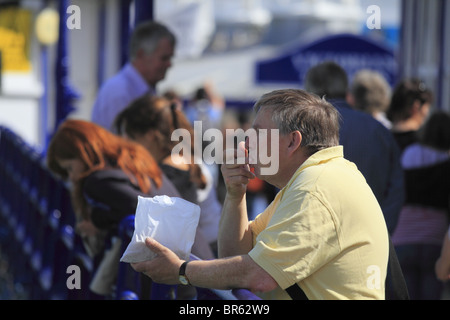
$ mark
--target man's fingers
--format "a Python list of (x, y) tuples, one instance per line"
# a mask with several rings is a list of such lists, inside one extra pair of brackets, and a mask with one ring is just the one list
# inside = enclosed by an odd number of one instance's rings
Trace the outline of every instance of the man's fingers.
[(144, 272), (145, 270), (145, 263), (143, 262), (139, 262), (135, 263), (131, 263), (132, 268), (137, 272)]
[[(167, 248), (152, 238), (148, 237), (145, 239), (145, 243), (146, 247), (156, 254), (159, 255)], [(131, 263), (131, 265), (135, 271), (140, 272), (144, 272), (148, 269), (148, 264), (151, 260), (150, 261), (146, 261), (134, 263)]]
[(245, 141), (240, 141), (242, 142), (238, 143), (237, 152), (237, 156), (242, 156), (247, 157), (248, 155), (248, 150), (247, 150)]
[(242, 142), (238, 144), (238, 149), (226, 149), (224, 153), (224, 163), (227, 164), (233, 165), (234, 164), (240, 165), (247, 164), (249, 163), (248, 158), (248, 152), (246, 148), (245, 149), (245, 144), (246, 143)]
[(161, 253), (162, 251), (166, 249), (166, 247), (165, 247), (155, 240), (152, 238), (148, 237), (145, 239), (145, 243), (148, 248), (153, 252), (157, 254)]
[(255, 178), (255, 174), (254, 173), (250, 171), (248, 167), (241, 167), (243, 166), (235, 168), (228, 169), (226, 176), (226, 178), (231, 179), (229, 178), (241, 177), (249, 179), (251, 179)]

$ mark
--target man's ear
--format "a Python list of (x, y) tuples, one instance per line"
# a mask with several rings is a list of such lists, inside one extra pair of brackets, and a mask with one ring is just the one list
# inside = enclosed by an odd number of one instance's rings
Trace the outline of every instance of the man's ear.
[(299, 131), (295, 131), (290, 133), (290, 141), (288, 146), (288, 150), (290, 154), (293, 153), (299, 149), (302, 141), (302, 136), (300, 132)]

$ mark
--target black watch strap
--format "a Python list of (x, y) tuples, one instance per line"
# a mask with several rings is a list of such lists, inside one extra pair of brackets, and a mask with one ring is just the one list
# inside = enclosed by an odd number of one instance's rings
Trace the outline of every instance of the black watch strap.
[(189, 285), (190, 284), (189, 280), (186, 275), (186, 267), (189, 261), (186, 261), (180, 266), (179, 273), (180, 282), (185, 285)]
[(180, 267), (179, 271), (179, 275), (185, 276), (186, 267), (188, 263), (188, 261), (185, 261)]

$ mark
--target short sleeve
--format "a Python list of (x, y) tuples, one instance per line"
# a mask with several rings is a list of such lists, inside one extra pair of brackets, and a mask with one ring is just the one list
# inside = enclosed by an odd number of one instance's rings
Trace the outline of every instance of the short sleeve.
[(250, 228), (252, 232), (253, 238), (253, 247), (256, 243), (256, 239), (259, 234), (260, 233), (266, 228), (276, 208), (279, 203), (280, 193), (278, 193), (274, 200), (270, 203), (268, 207), (253, 220), (250, 224)]
[(283, 290), (307, 277), (337, 254), (337, 235), (334, 220), (326, 205), (313, 193), (293, 189), (285, 193), (268, 224), (266, 228), (258, 234), (254, 248), (249, 253), (251, 258), (274, 278)]

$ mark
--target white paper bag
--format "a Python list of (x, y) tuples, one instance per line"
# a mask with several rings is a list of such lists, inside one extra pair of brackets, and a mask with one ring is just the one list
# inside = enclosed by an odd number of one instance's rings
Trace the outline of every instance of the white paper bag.
[(135, 228), (133, 236), (120, 261), (125, 262), (132, 263), (144, 261), (152, 259), (155, 255), (145, 244), (145, 239), (149, 237), (153, 238), (160, 243), (173, 251), (183, 260), (188, 260), (195, 237), (197, 227), (200, 215), (200, 206), (180, 198), (174, 197), (169, 197), (164, 195), (151, 198), (138, 196), (138, 203), (135, 215)]

